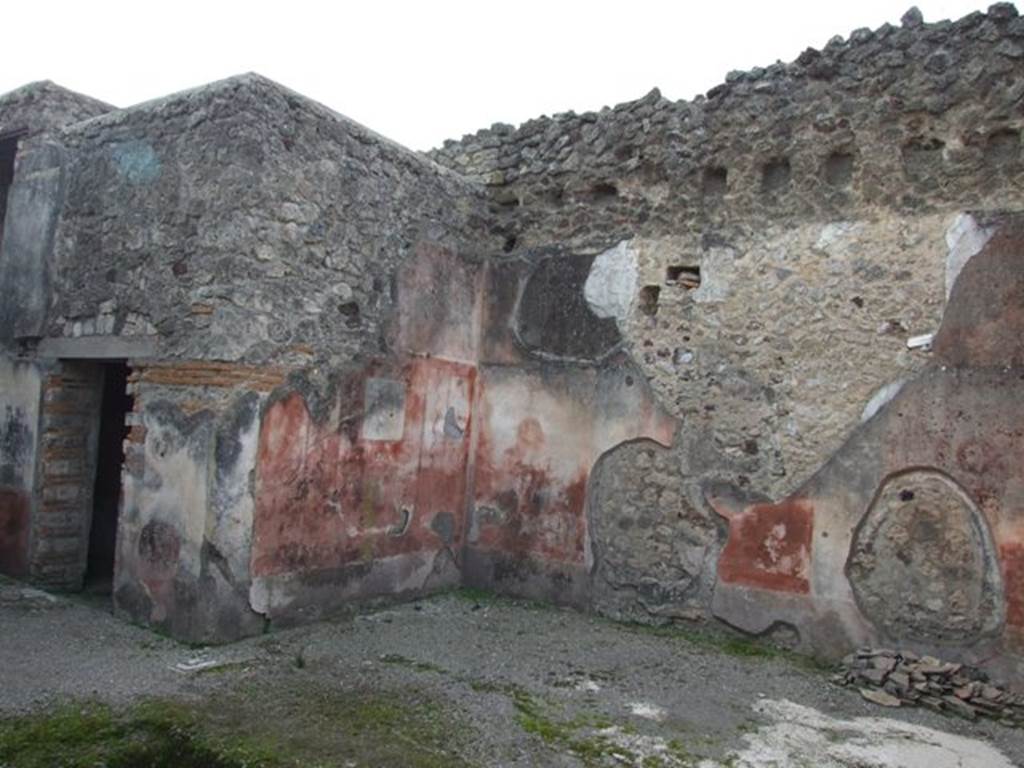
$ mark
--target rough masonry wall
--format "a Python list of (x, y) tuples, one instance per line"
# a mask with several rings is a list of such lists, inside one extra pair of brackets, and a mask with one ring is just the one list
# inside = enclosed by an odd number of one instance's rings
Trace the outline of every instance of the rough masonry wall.
[(41, 335), (48, 302), (48, 270), (60, 191), (59, 152), (51, 138), (62, 126), (110, 111), (111, 106), (45, 81), (31, 84), (0, 96), (0, 139), (17, 142), (13, 184), (0, 197), (0, 204), (6, 206), (0, 246), (0, 283), (5, 294), (0, 306), (0, 571), (23, 577), (30, 576), (49, 583), (63, 583), (67, 574), (59, 560), (65, 553), (32, 547), (41, 532), (56, 531), (54, 546), (59, 550), (61, 534), (69, 530), (53, 488), (45, 499), (38, 480), (39, 465), (48, 440), (40, 417), (48, 366), (32, 360), (15, 358), (19, 337)]
[(0, 139), (17, 142), (13, 183), (0, 199), (6, 206), (0, 246), (0, 285), (6, 286), (7, 298), (0, 306), (0, 345), (9, 350), (17, 350), (19, 339), (36, 339), (43, 335), (50, 294), (53, 236), (61, 201), (63, 183), (61, 146), (53, 140), (60, 127), (111, 111), (111, 106), (44, 81), (27, 85), (0, 97)]
[[(118, 610), (190, 640), (226, 640), (276, 624), (321, 616), (354, 601), (463, 583), (586, 606), (636, 621), (710, 618), (834, 655), (866, 641), (934, 648), (1013, 669), (1022, 647), (1019, 414), (1021, 242), (1022, 164), (1024, 24), (1009, 4), (961, 20), (925, 25), (914, 11), (897, 27), (860, 31), (789, 63), (738, 74), (696, 101), (669, 103), (657, 93), (601, 113), (562, 115), (477, 133), (421, 158), (258, 76), (249, 75), (72, 125), (22, 166), (19, 246), (4, 249), (5, 279), (25, 301), (2, 325), (25, 356), (129, 353), (133, 397), (114, 590)], [(23, 489), (28, 464), (5, 447), (0, 466)], [(71, 425), (46, 394), (38, 420), (45, 430)], [(29, 423), (34, 379), (21, 377), (16, 424)]]
[[(47, 157), (50, 186), (32, 188), (21, 178), (13, 189), (33, 204), (18, 220), (44, 220), (53, 239), (38, 239), (40, 279), (32, 290), (35, 309), (17, 308), (14, 337), (45, 354), (73, 357), (131, 357), (133, 397), (117, 552), (115, 604), (123, 613), (191, 640), (224, 640), (259, 631), (272, 612), (251, 578), (267, 575), (260, 549), (252, 550), (254, 522), (261, 537), (275, 519), (258, 515), (276, 498), (254, 481), (267, 394), (300, 368), (313, 378), (383, 353), (401, 266), (422, 243), (445, 244), (473, 256), (485, 239), (483, 195), (478, 186), (259, 76), (249, 75), (75, 124), (61, 132)], [(88, 531), (89, 494), (64, 499)], [(84, 555), (85, 544), (43, 536), (44, 547), (64, 546), (68, 557)], [(45, 320), (45, 329), (26, 334), (23, 327), (28, 316)], [(44, 420), (58, 406), (43, 403)], [(77, 451), (87, 461), (91, 447), (84, 444)]]
[(953, 287), (948, 311), (935, 341), (935, 360), (854, 434), (818, 474), (786, 498), (774, 504), (727, 487), (708, 488), (708, 500), (729, 525), (728, 541), (719, 561), (712, 608), (717, 616), (750, 632), (762, 632), (780, 624), (796, 627), (807, 644), (823, 651), (864, 643), (946, 650), (970, 662), (986, 664), (1001, 675), (1019, 676), (1024, 634), (1021, 588), (1021, 484), (1024, 378), (1024, 312), (1024, 217), (1002, 217), (987, 245), (964, 266)]
[(638, 274), (620, 323), (630, 351), (666, 409), (681, 422), (672, 451), (629, 444), (604, 461), (590, 504), (603, 557), (597, 564), (597, 605), (609, 613), (637, 618), (705, 615), (721, 544), (719, 525), (703, 500), (702, 485), (720, 478), (777, 498), (799, 487), (839, 448), (859, 423), (928, 363), (927, 351), (908, 349), (907, 340), (938, 329), (957, 264), (986, 238), (984, 215), (962, 216), (966, 211), (1009, 211), (1024, 205), (1021, 133), (1024, 126), (1024, 22), (1011, 5), (1001, 4), (955, 22), (924, 24), (911, 12), (901, 26), (859, 31), (801, 55), (796, 62), (728, 75), (727, 82), (691, 102), (670, 102), (658, 94), (596, 113), (568, 114), (485, 130), (431, 152), (431, 157), (488, 184), (510, 258), (556, 244), (573, 254), (603, 254), (618, 246)]
[[(670, 444), (674, 425), (655, 404), (636, 367), (617, 351), (622, 342), (617, 333), (595, 356), (591, 331), (602, 323), (582, 301), (582, 281), (591, 265), (588, 258), (574, 281), (531, 281), (537, 263), (564, 264), (558, 254), (540, 254), (537, 261), (475, 261), (438, 247), (423, 247), (397, 277), (397, 309), (388, 338), (388, 353), (371, 362), (320, 375), (295, 376), (272, 394), (262, 420), (255, 483), (251, 604), (276, 624), (324, 615), (354, 601), (377, 597), (416, 594), (462, 582), (583, 605), (589, 602), (591, 555), (586, 502), (588, 477), (598, 457), (613, 446), (642, 436)], [(544, 323), (532, 327), (539, 292), (552, 309)]]
[(47, 335), (69, 337), (118, 335), (153, 340), (155, 357), (301, 365), (313, 362), (339, 364), (377, 346), (381, 317), (391, 302), (391, 276), (421, 238), (456, 246), (465, 242), (474, 216), (483, 210), (475, 187), (454, 174), (263, 78), (250, 74), (82, 123), (65, 132), (67, 190), (56, 241), (58, 275)]
[(29, 84), (0, 96), (0, 135), (24, 130), (28, 138), (52, 135), (63, 126), (79, 122), (113, 110), (113, 106), (87, 96), (68, 90), (49, 81), (40, 81)]

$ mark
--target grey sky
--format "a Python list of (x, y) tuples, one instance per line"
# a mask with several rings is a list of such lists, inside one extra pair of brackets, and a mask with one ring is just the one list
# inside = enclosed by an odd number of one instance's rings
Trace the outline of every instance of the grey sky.
[[(832, 35), (898, 22), (911, 0), (787, 2), (655, 2), (648, 0), (517, 0), (499, 3), (452, 0), (413, 3), (365, 0), (355, 3), (296, 0), (231, 2), (180, 0), (174, 2), (39, 0), (7, 4), (4, 10), (4, 43), (0, 50), (0, 93), (33, 80), (47, 79), (123, 107), (245, 71), (257, 71), (415, 149), (425, 149), (498, 121), (515, 124), (546, 113), (595, 109), (639, 97), (657, 85), (668, 98), (691, 98), (722, 81), (727, 71), (792, 60), (807, 46), (822, 47)], [(927, 21), (959, 17), (984, 7), (967, 0), (924, 0), (918, 3)]]

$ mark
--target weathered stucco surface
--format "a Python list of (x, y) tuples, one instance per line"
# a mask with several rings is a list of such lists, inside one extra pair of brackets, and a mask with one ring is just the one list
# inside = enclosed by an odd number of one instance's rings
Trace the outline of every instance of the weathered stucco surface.
[(855, 642), (905, 643), (923, 648), (951, 646), (973, 661), (983, 659), (1013, 668), (1003, 653), (1018, 654), (1021, 642), (1018, 523), (1022, 487), (1019, 473), (1024, 426), (1020, 300), (1024, 293), (1024, 220), (1019, 216), (1005, 219), (985, 247), (963, 268), (951, 293), (949, 310), (936, 339), (934, 361), (852, 436), (812, 479), (780, 503), (756, 503), (724, 488), (708, 488), (709, 503), (730, 522), (729, 540), (719, 564), (712, 608), (716, 615), (749, 631), (762, 632), (781, 620), (798, 628), (810, 644), (818, 647)]
[(41, 387), (39, 371), (31, 362), (14, 361), (0, 356), (0, 570), (21, 577), (28, 575), (28, 559), (31, 525), (31, 511), (36, 489), (35, 474), (39, 424), (39, 411)]
[(0, 97), (0, 136), (22, 129), (0, 255), (0, 284), (11, 298), (0, 311), (0, 417), (0, 566), (68, 587), (80, 583), (89, 529), (96, 390), (88, 383), (102, 361), (127, 360), (132, 374), (113, 598), (120, 612), (193, 640), (222, 640), (338, 611), (355, 601), (421, 593), (462, 583), (568, 603), (637, 621), (712, 620), (835, 656), (857, 643), (884, 642), (953, 654), (1018, 673), (1024, 639), (1021, 420), (1024, 163), (1024, 21), (1008, 3), (954, 22), (924, 24), (918, 15), (804, 52), (795, 62), (737, 74), (693, 102), (669, 102), (657, 92), (616, 108), (493, 127), (420, 156), (258, 75), (245, 75), (121, 111), (44, 83)]

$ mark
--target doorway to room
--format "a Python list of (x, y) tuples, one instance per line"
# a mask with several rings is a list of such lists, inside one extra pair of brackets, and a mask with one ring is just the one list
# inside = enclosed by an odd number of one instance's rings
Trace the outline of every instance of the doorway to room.
[(124, 441), (127, 435), (126, 417), (133, 407), (133, 398), (127, 392), (128, 366), (123, 362), (105, 362), (101, 364), (103, 370), (98, 433), (96, 448), (96, 467), (92, 498), (92, 511), (83, 590), (94, 595), (108, 596), (112, 593), (118, 520), (122, 498), (122, 471), (124, 460)]

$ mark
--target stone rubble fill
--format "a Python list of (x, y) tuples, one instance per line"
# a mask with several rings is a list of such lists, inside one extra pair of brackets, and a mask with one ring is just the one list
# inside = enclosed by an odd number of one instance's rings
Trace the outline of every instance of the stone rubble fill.
[(939, 712), (954, 714), (972, 721), (982, 717), (990, 718), (1009, 726), (1024, 725), (1024, 696), (1012, 693), (1002, 686), (992, 682), (980, 670), (963, 664), (943, 661), (932, 656), (920, 656), (910, 651), (862, 648), (846, 656), (832, 680), (839, 685), (857, 687), (865, 699), (881, 706), (896, 707), (904, 705), (927, 707)]

